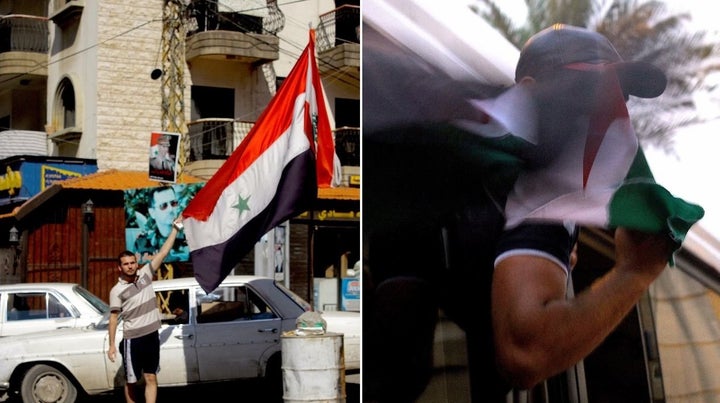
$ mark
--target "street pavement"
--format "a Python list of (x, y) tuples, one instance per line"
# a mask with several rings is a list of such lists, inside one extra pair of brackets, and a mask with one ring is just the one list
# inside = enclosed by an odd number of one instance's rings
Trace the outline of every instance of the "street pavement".
[[(439, 323), (436, 328), (434, 354), (434, 375), (424, 392), (415, 403), (471, 403), (466, 356), (466, 343), (464, 333), (459, 327), (445, 317), (441, 311)], [(282, 398), (272, 398), (261, 381), (257, 380), (244, 380), (217, 384), (166, 388), (160, 388), (158, 397), (158, 401), (200, 401), (208, 398), (237, 396), (239, 401), (255, 403), (283, 403)], [(360, 403), (360, 376), (351, 374), (347, 377), (346, 388), (346, 403)], [(121, 391), (116, 394), (93, 397), (83, 401), (89, 403), (101, 403), (120, 402), (124, 401)]]
[[(240, 401), (250, 403), (282, 403), (284, 399), (277, 397), (280, 393), (275, 393), (275, 398), (266, 388), (265, 384), (260, 380), (254, 379), (213, 384), (179, 387), (165, 387), (158, 389), (158, 402), (174, 402), (203, 401), (203, 399), (211, 399), (215, 400), (219, 397), (232, 401)], [(80, 401), (86, 403), (106, 403), (125, 402), (121, 389), (112, 394), (91, 397)], [(346, 403), (360, 403), (360, 389), (358, 383), (348, 382), (346, 386)], [(144, 402), (142, 395), (142, 389), (138, 389), (138, 403)]]

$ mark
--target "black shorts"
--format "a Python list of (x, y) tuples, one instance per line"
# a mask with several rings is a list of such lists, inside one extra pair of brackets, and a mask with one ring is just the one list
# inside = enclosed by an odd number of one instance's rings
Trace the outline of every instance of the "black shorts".
[(125, 372), (125, 378), (128, 383), (136, 383), (140, 374), (156, 374), (159, 370), (160, 344), (158, 331), (155, 331), (147, 335), (131, 339), (125, 339), (121, 340), (119, 348), (123, 358), (123, 365)]

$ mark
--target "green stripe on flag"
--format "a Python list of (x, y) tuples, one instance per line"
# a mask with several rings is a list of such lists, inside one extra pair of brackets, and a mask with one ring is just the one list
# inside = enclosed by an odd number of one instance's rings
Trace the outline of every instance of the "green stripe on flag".
[(655, 182), (653, 176), (643, 152), (639, 149), (625, 182), (614, 194), (609, 207), (610, 227), (625, 227), (651, 233), (665, 233), (676, 243), (676, 249), (680, 247), (691, 227), (704, 216), (704, 209), (700, 206), (675, 197), (666, 189)]

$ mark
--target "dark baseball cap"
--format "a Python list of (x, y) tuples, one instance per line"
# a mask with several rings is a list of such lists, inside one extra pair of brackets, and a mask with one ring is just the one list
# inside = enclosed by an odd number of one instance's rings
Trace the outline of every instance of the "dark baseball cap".
[(561, 24), (556, 24), (532, 36), (522, 48), (516, 69), (515, 78), (517, 83), (525, 76), (536, 77), (541, 74), (561, 69), (565, 66), (581, 63), (604, 65), (616, 70), (623, 90), (628, 94), (644, 98), (653, 98), (663, 94), (667, 84), (667, 79), (662, 70), (646, 62), (634, 62), (624, 61), (609, 40), (599, 33), (582, 28)]

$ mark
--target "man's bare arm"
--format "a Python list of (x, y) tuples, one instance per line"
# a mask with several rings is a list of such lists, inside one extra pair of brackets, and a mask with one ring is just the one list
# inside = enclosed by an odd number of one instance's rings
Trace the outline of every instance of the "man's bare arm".
[[(160, 266), (174, 245), (174, 243), (178, 233), (178, 230), (174, 224), (168, 237), (159, 250), (153, 257), (151, 261), (151, 269), (155, 272)], [(175, 222), (181, 223), (181, 219), (176, 219)]]
[(574, 299), (565, 299), (566, 277), (563, 271), (547, 259), (530, 256), (516, 256), (500, 262), (495, 270), (492, 293), (493, 325), (498, 365), (501, 371), (515, 387), (528, 388), (570, 367), (590, 354), (619, 324), (665, 267), (671, 248), (666, 236), (655, 236), (622, 229), (618, 229), (615, 236), (616, 250), (616, 265), (590, 287), (577, 295)]
[(109, 359), (114, 363), (116, 356), (115, 337), (118, 323), (118, 319), (119, 313), (116, 311), (112, 311), (109, 317), (108, 330), (108, 335), (109, 345), (107, 353)]

